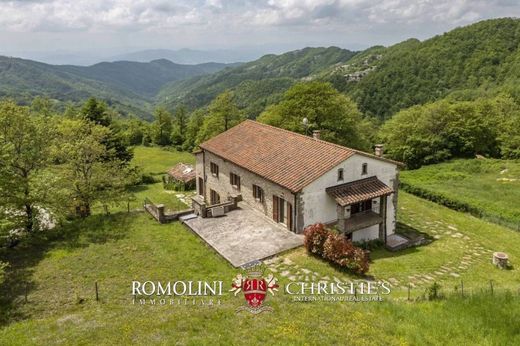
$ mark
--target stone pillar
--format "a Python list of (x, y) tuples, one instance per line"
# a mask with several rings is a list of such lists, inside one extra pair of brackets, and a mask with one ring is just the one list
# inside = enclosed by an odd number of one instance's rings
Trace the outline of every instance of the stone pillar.
[(337, 203), (336, 209), (337, 207), (337, 216), (338, 214), (337, 226), (339, 230), (345, 232), (345, 218), (344, 209), (346, 209), (338, 204)]
[(160, 223), (164, 223), (165, 221), (165, 206), (164, 204), (160, 204), (156, 206), (157, 208), (158, 216), (158, 220)]
[(379, 225), (379, 239), (385, 243), (386, 245), (387, 231), (387, 195), (380, 197), (380, 210), (379, 214), (383, 219), (383, 220)]

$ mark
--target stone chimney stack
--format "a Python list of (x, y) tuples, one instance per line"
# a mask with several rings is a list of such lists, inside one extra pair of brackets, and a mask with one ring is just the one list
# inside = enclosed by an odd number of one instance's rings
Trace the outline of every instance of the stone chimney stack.
[(383, 155), (383, 144), (376, 144), (375, 147), (375, 155), (378, 157), (382, 157)]
[(313, 133), (313, 137), (315, 140), (319, 140), (321, 135), (321, 131), (319, 130), (314, 130)]

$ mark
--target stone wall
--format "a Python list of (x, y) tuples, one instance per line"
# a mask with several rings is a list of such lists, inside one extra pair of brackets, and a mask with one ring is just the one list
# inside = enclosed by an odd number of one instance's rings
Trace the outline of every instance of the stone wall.
[[(206, 175), (204, 197), (208, 203), (210, 199), (210, 189), (216, 191), (220, 196), (221, 202), (228, 200), (229, 196), (241, 194), (243, 200), (254, 208), (262, 212), (272, 219), (273, 213), (273, 195), (280, 197), (292, 204), (293, 208), (293, 220), (295, 220), (295, 197), (290, 191), (224, 159), (207, 151), (204, 151), (204, 161), (202, 154), (197, 155), (197, 176), (203, 177), (203, 161), (204, 162)], [(264, 192), (264, 203), (256, 201), (253, 195), (253, 184), (261, 187)], [(240, 178), (241, 183), (240, 190), (233, 187), (230, 182), (230, 173), (237, 174)], [(219, 176), (216, 177), (211, 174), (210, 165), (211, 161), (219, 166)]]

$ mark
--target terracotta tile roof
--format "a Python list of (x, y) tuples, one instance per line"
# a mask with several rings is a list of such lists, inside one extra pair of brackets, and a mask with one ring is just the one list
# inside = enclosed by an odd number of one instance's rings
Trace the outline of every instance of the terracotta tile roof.
[(178, 163), (178, 164), (168, 170), (167, 173), (172, 177), (177, 180), (185, 182), (185, 183), (195, 179), (196, 175), (195, 168), (191, 165), (182, 163)]
[(334, 198), (339, 205), (344, 206), (349, 205), (363, 201), (390, 194), (394, 192), (392, 188), (389, 187), (374, 176), (367, 178), (335, 186), (326, 188), (326, 192), (333, 198)]
[(247, 120), (201, 144), (200, 147), (227, 160), (294, 192), (300, 191), (325, 173), (356, 153), (382, 160), (389, 161), (372, 155), (332, 143), (257, 122), (251, 120)]

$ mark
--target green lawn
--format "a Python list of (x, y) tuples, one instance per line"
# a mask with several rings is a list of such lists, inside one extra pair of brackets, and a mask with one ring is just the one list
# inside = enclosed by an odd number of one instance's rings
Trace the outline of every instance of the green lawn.
[[(237, 272), (195, 235), (178, 223), (159, 225), (144, 213), (122, 213), (108, 217), (96, 215), (47, 234), (48, 239), (36, 238), (0, 255), (14, 265), (7, 271), (7, 280), (1, 288), (0, 344), (13, 345), (58, 344), (260, 344), (350, 344), (354, 345), (481, 344), (519, 344), (520, 340), (518, 321), (520, 317), (520, 300), (516, 289), (512, 295), (484, 293), (462, 299), (455, 296), (435, 302), (406, 302), (398, 291), (386, 302), (356, 303), (293, 302), (281, 292), (268, 300), (275, 312), (256, 316), (245, 313), (236, 314), (234, 309), (243, 304), (243, 298), (227, 295), (222, 298), (222, 305), (211, 307), (175, 306), (140, 306), (131, 304), (130, 289), (132, 280), (231, 280)], [(428, 273), (442, 265), (462, 258), (467, 243), (508, 252), (515, 266), (513, 270), (500, 271), (491, 265), (489, 256), (476, 256), (466, 271), (458, 271), (468, 288), (487, 284), (489, 279), (494, 279), (497, 288), (520, 288), (520, 278), (518, 266), (520, 234), (402, 193), (399, 217), (402, 224), (411, 224), (420, 231), (442, 236), (429, 245), (393, 254), (382, 250), (374, 251), (370, 274), (382, 279), (392, 277), (404, 281), (407, 276)], [(346, 279), (352, 278), (299, 249), (281, 256), (293, 262), (290, 267), (308, 268), (321, 274)], [(461, 241), (445, 233), (449, 226), (470, 237), (470, 241)], [(447, 277), (440, 281), (443, 287), (449, 288), (459, 280)], [(94, 285), (98, 281), (101, 301), (95, 302)], [(276, 272), (282, 285), (288, 283), (288, 278)], [(420, 292), (427, 284), (419, 284), (413, 293)], [(23, 299), (26, 286), (28, 290), (27, 304)], [(430, 222), (442, 222), (438, 230)]]
[[(244, 304), (243, 297), (222, 296), (220, 306), (144, 306), (131, 304), (131, 281), (222, 280), (230, 283), (238, 271), (231, 266), (198, 237), (179, 223), (160, 225), (144, 212), (122, 212), (127, 206), (111, 207), (111, 216), (98, 214), (66, 225), (61, 228), (34, 236), (13, 249), (0, 249), (0, 259), (10, 263), (4, 283), (0, 285), (0, 345), (73, 344), (192, 344), (334, 344), (367, 345), (478, 344), (487, 345), (520, 344), (520, 293), (520, 233), (401, 192), (398, 213), (399, 231), (422, 232), (432, 240), (431, 244), (394, 253), (379, 248), (371, 253), (372, 261), (368, 275), (392, 283), (392, 293), (385, 301), (368, 303), (294, 302), (281, 291), (267, 300), (275, 312), (256, 316), (246, 313), (236, 314), (235, 309)], [(280, 280), (282, 287), (292, 279), (305, 280), (308, 275), (314, 280), (324, 279), (347, 281), (359, 279), (307, 254), (302, 247), (281, 255), (267, 266)], [(143, 171), (159, 178), (167, 168), (180, 161), (193, 163), (193, 155), (158, 148), (136, 147), (134, 161)], [(174, 210), (185, 208), (175, 194), (165, 191), (161, 182), (133, 187), (135, 199), (131, 205), (131, 210), (140, 209), (145, 196)], [(492, 251), (507, 251), (514, 267), (510, 270), (498, 270), (491, 263)], [(435, 281), (448, 298), (436, 301), (416, 301)], [(95, 299), (95, 282), (99, 286), (100, 302)], [(461, 279), (465, 287), (465, 299), (459, 293)], [(406, 299), (409, 285), (411, 285), (411, 302)], [(494, 296), (490, 294), (490, 279), (494, 286)]]
[[(139, 146), (133, 148), (134, 157), (131, 163), (140, 168), (143, 174), (150, 175), (155, 179), (156, 183), (138, 185), (131, 188), (133, 196), (129, 202), (130, 210), (141, 210), (145, 199), (148, 198), (156, 204), (164, 204), (168, 210), (172, 211), (186, 209), (187, 205), (179, 200), (176, 196), (178, 194), (189, 195), (193, 192), (184, 192), (168, 191), (163, 188), (162, 177), (168, 169), (180, 162), (195, 164), (195, 158), (191, 153), (168, 150), (158, 147), (147, 147)], [(125, 211), (128, 209), (127, 201), (122, 201), (117, 205), (108, 206), (111, 213)], [(94, 213), (103, 213), (103, 208), (98, 204), (94, 209)]]
[(195, 164), (195, 157), (193, 154), (186, 152), (180, 152), (172, 149), (168, 150), (158, 147), (148, 147), (138, 146), (133, 148), (134, 156), (132, 163), (142, 168), (145, 173), (147, 173), (158, 176), (164, 175), (169, 168), (180, 162)]
[(485, 219), (503, 224), (520, 231), (520, 161), (511, 161), (488, 159), (468, 159), (466, 160), (455, 160), (450, 162), (433, 165), (425, 166), (417, 170), (405, 171), (401, 172), (401, 179), (404, 185), (421, 189), (427, 194), (447, 199), (449, 201), (461, 202), (473, 209)]
[[(439, 283), (447, 293), (454, 292), (456, 287), (460, 288), (462, 279), (466, 292), (477, 292), (490, 289), (490, 279), (495, 289), (507, 289), (516, 291), (520, 289), (520, 237), (520, 233), (512, 230), (447, 208), (400, 191), (399, 209), (398, 213), (399, 229), (411, 228), (426, 235), (431, 240), (431, 244), (396, 252), (391, 252), (384, 249), (377, 249), (371, 253), (372, 261), (368, 275), (394, 283), (393, 291), (398, 296), (407, 295), (408, 285), (411, 284), (413, 297), (421, 295), (426, 287), (431, 286), (435, 282)], [(316, 272), (321, 276), (336, 277), (342, 280), (350, 280), (358, 278), (347, 273), (341, 272), (327, 262), (308, 256), (304, 249), (298, 249), (285, 255), (296, 265), (280, 265), (279, 271), (288, 271), (293, 275), (301, 274), (301, 267)], [(513, 268), (509, 270), (501, 270), (494, 267), (491, 262), (492, 254), (496, 251), (504, 251), (509, 255)]]

